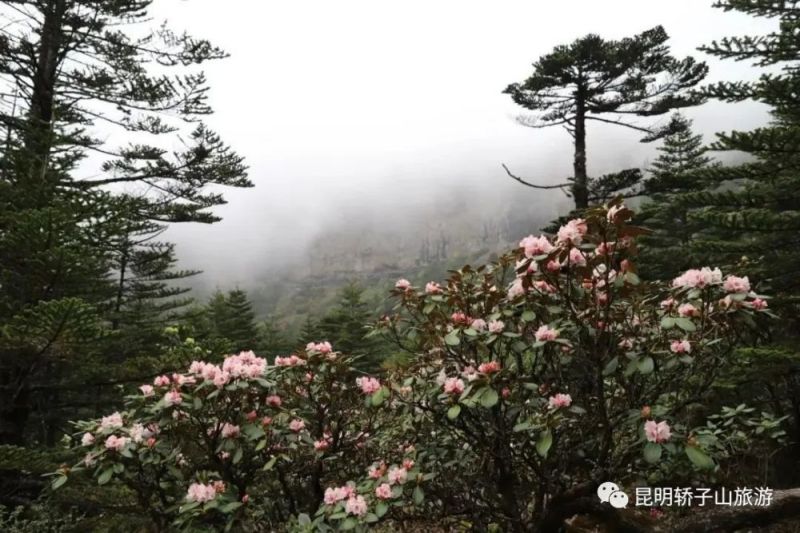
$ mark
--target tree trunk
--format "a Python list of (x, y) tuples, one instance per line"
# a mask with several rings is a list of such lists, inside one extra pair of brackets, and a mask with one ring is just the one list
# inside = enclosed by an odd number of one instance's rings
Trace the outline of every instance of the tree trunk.
[(579, 86), (576, 101), (575, 127), (574, 132), (575, 145), (574, 160), (574, 183), (572, 188), (575, 204), (575, 208), (579, 210), (587, 208), (589, 204), (586, 147), (586, 136), (585, 121), (586, 107), (584, 89)]

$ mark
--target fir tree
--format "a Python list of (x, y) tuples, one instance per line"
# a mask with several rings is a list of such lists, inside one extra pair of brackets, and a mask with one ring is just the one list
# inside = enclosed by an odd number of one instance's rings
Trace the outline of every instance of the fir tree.
[(533, 64), (534, 72), (526, 81), (509, 85), (505, 90), (518, 105), (537, 113), (537, 120), (521, 119), (521, 124), (535, 128), (563, 126), (574, 139), (574, 176), (567, 183), (550, 186), (535, 185), (510, 173), (511, 177), (524, 184), (541, 189), (570, 188), (577, 209), (584, 209), (593, 201), (606, 199), (615, 192), (631, 188), (642, 177), (638, 169), (630, 169), (593, 180), (587, 175), (587, 121), (593, 121), (625, 127), (646, 133), (648, 141), (657, 137), (652, 130), (635, 124), (627, 117), (649, 117), (661, 115), (675, 109), (695, 105), (702, 99), (685, 92), (705, 78), (707, 67), (690, 57), (680, 60), (671, 55), (667, 45), (668, 35), (660, 25), (640, 34), (617, 41), (609, 41), (590, 34), (567, 45), (560, 45)]
[(285, 331), (280, 325), (275, 316), (269, 316), (259, 325), (258, 340), (258, 348), (257, 352), (260, 356), (272, 358), (279, 355), (285, 355), (291, 352), (294, 344), (287, 336)]
[(207, 307), (208, 324), (210, 328), (210, 336), (215, 339), (226, 339), (229, 343), (229, 350), (235, 352), (255, 349), (258, 342), (258, 334), (252, 305), (247, 296), (246, 292), (240, 289), (235, 289), (225, 294), (220, 291), (215, 292), (209, 300)]
[(641, 239), (642, 255), (640, 270), (644, 277), (666, 279), (674, 277), (696, 263), (696, 258), (688, 251), (694, 235), (703, 230), (703, 225), (689, 219), (689, 209), (674, 196), (680, 193), (701, 190), (706, 184), (695, 176), (696, 171), (708, 167), (714, 161), (708, 155), (701, 136), (693, 133), (691, 129), (692, 122), (676, 112), (671, 119), (670, 132), (664, 139), (662, 145), (658, 148), (659, 154), (649, 170), (650, 176), (644, 183), (644, 191), (651, 200), (643, 206), (638, 217), (640, 223), (653, 232)]

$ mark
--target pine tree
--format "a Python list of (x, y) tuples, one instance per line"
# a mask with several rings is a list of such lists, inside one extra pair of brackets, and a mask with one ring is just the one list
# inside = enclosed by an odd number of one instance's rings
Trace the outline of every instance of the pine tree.
[(768, 125), (746, 132), (720, 133), (711, 150), (743, 152), (752, 156), (749, 162), (737, 165), (706, 168), (694, 176), (707, 183), (706, 190), (682, 194), (679, 199), (690, 210), (690, 219), (707, 227), (694, 241), (693, 253), (706, 257), (709, 264), (727, 265), (746, 271), (754, 288), (776, 295), (768, 304), (782, 317), (769, 332), (771, 343), (752, 351), (738, 354), (732, 365), (736, 383), (742, 383), (751, 390), (756, 386), (760, 389), (758, 397), (753, 392), (747, 399), (752, 402), (759, 400), (778, 413), (791, 416), (795, 439), (800, 438), (800, 381), (798, 343), (800, 300), (800, 101), (797, 97), (800, 86), (800, 48), (797, 37), (800, 20), (800, 7), (795, 0), (720, 0), (714, 6), (725, 10), (774, 19), (779, 22), (777, 31), (765, 35), (725, 38), (702, 47), (702, 51), (721, 58), (752, 62), (756, 66), (771, 66), (771, 72), (760, 76), (756, 81), (720, 82), (704, 89), (707, 96), (731, 103), (752, 100), (770, 106), (771, 120)]
[(255, 349), (258, 344), (258, 334), (254, 311), (245, 291), (236, 288), (226, 294), (217, 290), (210, 298), (205, 311), (206, 315), (206, 323), (209, 330), (206, 335), (215, 340), (224, 339), (228, 342), (228, 351), (235, 352)]
[(647, 278), (670, 279), (696, 264), (697, 258), (688, 252), (693, 236), (702, 231), (704, 226), (689, 218), (689, 209), (674, 196), (679, 193), (702, 190), (706, 183), (696, 177), (695, 172), (710, 166), (713, 160), (707, 154), (708, 150), (703, 145), (702, 136), (692, 133), (692, 122), (676, 112), (672, 117), (668, 135), (664, 137), (662, 145), (658, 148), (659, 154), (649, 170), (650, 176), (644, 183), (644, 191), (649, 197), (649, 202), (643, 206), (638, 217), (638, 222), (653, 232), (640, 240), (641, 252), (640, 273)]
[(280, 325), (276, 317), (271, 315), (260, 324), (258, 335), (258, 348), (257, 352), (260, 356), (272, 358), (276, 356), (289, 354), (294, 346), (294, 344), (287, 336), (286, 332)]
[(362, 370), (370, 372), (376, 372), (387, 355), (386, 349), (376, 337), (368, 336), (368, 325), (376, 320), (363, 298), (364, 289), (355, 283), (349, 283), (340, 290), (337, 305), (324, 316), (319, 325), (323, 339), (331, 342), (335, 349), (360, 358), (356, 364)]
[(603, 200), (633, 186), (642, 177), (638, 169), (630, 169), (593, 180), (587, 175), (586, 132), (587, 120), (625, 127), (646, 133), (648, 141), (657, 138), (653, 130), (638, 125), (623, 117), (650, 117), (665, 114), (671, 110), (698, 104), (702, 99), (686, 92), (705, 77), (708, 67), (690, 57), (680, 60), (671, 55), (666, 42), (669, 37), (660, 25), (640, 34), (617, 41), (607, 41), (592, 33), (567, 45), (560, 45), (533, 64), (534, 72), (526, 81), (509, 85), (505, 90), (518, 105), (537, 113), (538, 120), (520, 119), (521, 124), (534, 128), (563, 126), (574, 139), (574, 175), (567, 183), (550, 186), (535, 185), (508, 172), (515, 179), (526, 185), (541, 189), (570, 189), (577, 209), (585, 209), (592, 201)]

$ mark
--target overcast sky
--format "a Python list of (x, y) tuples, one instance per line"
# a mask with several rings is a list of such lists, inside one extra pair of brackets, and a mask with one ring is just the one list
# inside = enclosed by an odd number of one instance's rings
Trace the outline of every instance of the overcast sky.
[[(533, 130), (519, 126), (513, 118), (521, 112), (502, 91), (509, 83), (526, 79), (535, 58), (590, 31), (615, 40), (660, 24), (666, 26), (675, 55), (696, 54), (696, 46), (727, 35), (762, 32), (773, 24), (711, 8), (712, 0), (562, 0), (558, 1), (382, 0), (226, 0), (156, 1), (155, 18), (168, 20), (171, 26), (211, 40), (231, 53), (231, 58), (206, 67), (216, 114), (208, 121), (234, 149), (246, 157), (256, 189), (227, 191), (228, 205), (217, 210), (226, 220), (214, 226), (183, 226), (169, 233), (179, 244), (179, 254), (189, 265), (207, 270), (207, 276), (245, 276), (262, 261), (297, 247), (336, 221), (341, 211), (356, 207), (381, 209), (392, 202), (444, 201), (455, 187), (472, 187), (498, 194), (532, 194), (504, 177), (500, 164), (505, 162), (520, 173), (549, 183), (560, 181), (571, 172), (571, 139), (562, 129)], [(592, 127), (588, 141), (590, 174), (647, 164), (655, 147), (636, 144), (637, 134), (617, 128)], [(734, 108), (715, 103), (688, 113), (709, 140), (714, 131), (749, 127), (764, 120), (763, 110), (754, 105)], [(749, 65), (710, 60), (711, 80), (748, 78), (754, 75)], [(548, 209), (567, 208), (569, 203), (556, 191), (537, 198)]]

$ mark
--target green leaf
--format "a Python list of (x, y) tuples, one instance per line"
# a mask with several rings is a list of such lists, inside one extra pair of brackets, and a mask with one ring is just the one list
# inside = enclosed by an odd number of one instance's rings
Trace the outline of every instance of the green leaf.
[(481, 405), (486, 408), (490, 408), (494, 406), (498, 403), (499, 399), (498, 393), (492, 388), (487, 388), (483, 393), (480, 400)]
[(536, 443), (536, 449), (538, 454), (543, 457), (546, 457), (552, 445), (553, 438), (550, 430), (545, 430), (540, 436)]
[(304, 513), (302, 513), (298, 515), (298, 523), (303, 526), (306, 526), (311, 525), (311, 520), (308, 514)]
[(424, 500), (424, 493), (421, 487), (420, 486), (416, 486), (413, 492), (413, 500), (416, 505), (420, 505)]
[(243, 505), (242, 502), (236, 501), (232, 502), (230, 502), (219, 508), (220, 512), (225, 513), (229, 513), (237, 509)]
[(63, 475), (59, 475), (52, 481), (51, 486), (53, 490), (57, 489), (66, 483), (67, 479), (68, 479), (67, 476)]
[(378, 517), (382, 517), (383, 516), (388, 512), (389, 506), (384, 502), (379, 502), (376, 506), (375, 512)]
[(521, 316), (521, 320), (525, 322), (531, 322), (535, 320), (536, 316), (534, 312), (529, 310), (524, 312), (523, 312)]
[(243, 456), (243, 450), (241, 447), (237, 447), (237, 448), (232, 458), (232, 463), (234, 464), (238, 464), (241, 460)]
[(370, 399), (370, 403), (374, 406), (378, 406), (382, 404), (384, 400), (384, 398), (383, 387), (372, 394)]
[(654, 362), (651, 356), (647, 356), (638, 361), (637, 367), (640, 373), (644, 374), (648, 374), (652, 372), (654, 368)]
[(478, 332), (472, 328), (468, 328), (463, 331), (463, 332), (465, 335), (472, 336), (477, 336)]
[(666, 316), (664, 317), (663, 317), (660, 323), (662, 329), (670, 329), (674, 327), (675, 325), (675, 319), (671, 317)]
[(353, 529), (357, 526), (357, 522), (355, 519), (351, 518), (347, 518), (347, 519), (343, 521), (339, 527), (340, 530), (348, 530)]
[(455, 329), (447, 334), (444, 339), (446, 344), (452, 346), (456, 346), (460, 344), (459, 330)]
[(519, 432), (524, 431), (531, 429), (532, 425), (533, 424), (529, 421), (525, 421), (517, 424), (513, 427), (513, 431), (515, 432)]
[(700, 449), (694, 446), (686, 446), (685, 449), (686, 454), (693, 464), (700, 469), (712, 469), (715, 465), (714, 461)]
[(615, 356), (612, 360), (607, 363), (603, 371), (603, 375), (606, 376), (613, 374), (617, 369), (619, 365), (619, 358)]
[(98, 477), (98, 483), (99, 485), (103, 485), (107, 483), (111, 480), (113, 473), (113, 468), (108, 468), (102, 472)]
[(696, 327), (692, 320), (686, 317), (682, 317), (678, 318), (675, 318), (675, 324), (681, 329), (688, 332), (692, 332), (696, 331)]
[(380, 519), (377, 515), (372, 513), (368, 513), (365, 518), (365, 522), (370, 523), (374, 523), (378, 521)]
[(276, 463), (278, 458), (278, 456), (274, 456), (264, 465), (263, 470), (268, 471), (272, 469)]
[(662, 454), (662, 446), (659, 444), (651, 442), (648, 442), (645, 446), (643, 451), (645, 460), (649, 463), (655, 463), (659, 462)]
[(447, 417), (451, 420), (453, 420), (458, 417), (461, 411), (461, 406), (457, 404), (449, 408), (447, 412)]

